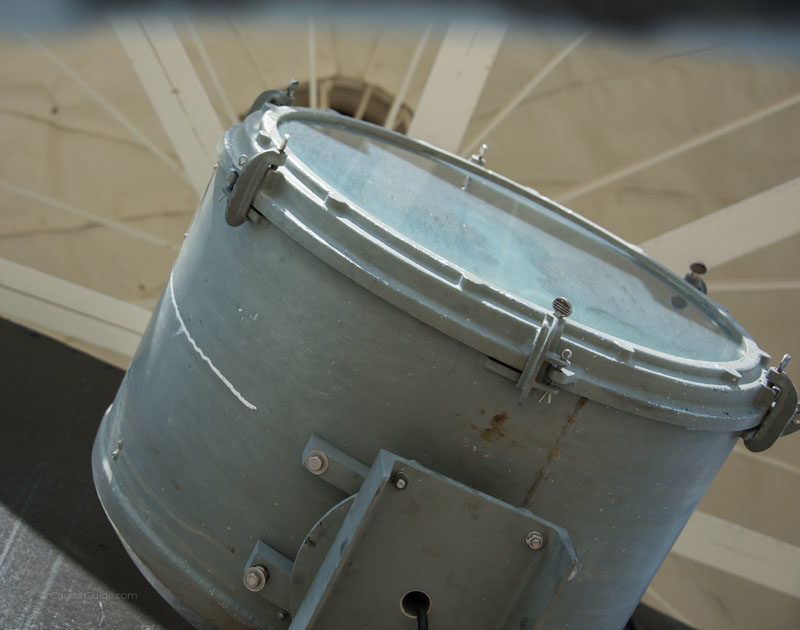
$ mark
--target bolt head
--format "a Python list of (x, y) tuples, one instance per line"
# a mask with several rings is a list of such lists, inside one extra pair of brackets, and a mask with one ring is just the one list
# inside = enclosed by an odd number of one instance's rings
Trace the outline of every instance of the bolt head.
[(309, 453), (304, 463), (308, 471), (316, 475), (322, 475), (327, 471), (329, 463), (328, 457), (322, 452), (318, 450), (314, 450)]
[(409, 480), (406, 474), (402, 472), (399, 472), (392, 476), (391, 482), (394, 488), (398, 490), (402, 490), (406, 489), (409, 483)]
[(286, 620), (290, 619), (290, 613), (284, 610), (282, 610), (278, 612), (278, 618), (281, 620)]
[(238, 164), (241, 168), (242, 167), (246, 164), (248, 160), (247, 156), (243, 154), (238, 159)]
[(572, 307), (571, 303), (568, 298), (562, 297), (558, 297), (553, 300), (552, 307), (555, 314), (558, 318), (564, 318), (570, 316), (572, 312)]
[(268, 579), (268, 571), (262, 566), (253, 566), (245, 570), (243, 576), (243, 581), (244, 585), (249, 591), (256, 592), (263, 590)]
[(542, 549), (545, 545), (545, 539), (544, 535), (540, 532), (536, 531), (529, 531), (525, 537), (525, 541), (529, 548), (533, 550), (538, 550)]
[(704, 275), (707, 271), (707, 267), (705, 263), (698, 261), (690, 264), (690, 270), (694, 273), (698, 275)]

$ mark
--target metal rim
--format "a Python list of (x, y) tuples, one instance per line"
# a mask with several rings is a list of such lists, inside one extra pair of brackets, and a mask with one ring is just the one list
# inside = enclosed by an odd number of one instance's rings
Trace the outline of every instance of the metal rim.
[[(253, 203), (260, 213), (295, 240), (348, 277), (421, 320), (494, 359), (521, 371), (534, 334), (548, 312), (544, 308), (516, 297), (477, 278), (384, 227), (356, 205), (343, 198), (294, 155), (289, 142), (286, 163), (270, 179), (268, 190), (262, 188)], [(568, 319), (557, 353), (569, 347), (573, 353), (574, 383), (560, 387), (601, 403), (646, 417), (692, 428), (731, 431), (749, 429), (759, 424), (768, 404), (762, 399), (763, 379), (769, 359), (718, 304), (699, 294), (693, 298), (707, 315), (741, 340), (742, 354), (738, 359), (727, 362), (687, 359), (628, 342)], [(253, 154), (281, 144), (280, 123), (291, 120), (337, 124), (468, 171), (537, 203), (595, 235), (651, 271), (664, 282), (685, 291), (680, 278), (620, 238), (535, 191), (448, 152), (369, 123), (347, 118), (335, 113), (284, 107), (267, 107), (226, 131), (220, 158), (222, 168), (232, 168), (241, 154)], [(636, 386), (629, 384), (634, 370)]]

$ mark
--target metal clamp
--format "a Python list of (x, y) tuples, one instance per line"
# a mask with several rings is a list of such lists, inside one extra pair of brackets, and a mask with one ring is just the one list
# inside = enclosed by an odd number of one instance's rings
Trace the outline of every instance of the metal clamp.
[(753, 452), (758, 452), (766, 450), (780, 437), (794, 432), (800, 429), (800, 417), (798, 413), (798, 395), (795, 387), (785, 370), (791, 357), (785, 354), (778, 368), (770, 368), (767, 377), (767, 385), (774, 393), (774, 397), (760, 425), (749, 435), (744, 437), (744, 443), (747, 449)]
[(544, 392), (542, 399), (558, 392), (553, 383), (564, 385), (569, 383), (574, 377), (574, 373), (565, 369), (570, 365), (571, 351), (566, 351), (560, 355), (555, 355), (552, 350), (560, 340), (564, 325), (564, 319), (572, 313), (572, 306), (568, 299), (563, 297), (558, 297), (553, 302), (553, 313), (548, 314), (535, 335), (532, 346), (516, 387), (522, 391), (519, 402), (521, 406), (527, 399), (531, 390), (535, 388)]
[(265, 91), (258, 95), (252, 104), (245, 117), (256, 111), (260, 110), (266, 105), (291, 106), (294, 102), (294, 95), (299, 85), (299, 80), (292, 79), (285, 90), (271, 89)]
[(226, 192), (229, 196), (225, 214), (226, 222), (231, 226), (236, 227), (241, 225), (249, 219), (257, 223), (264, 219), (252, 206), (253, 201), (264, 180), (268, 173), (273, 172), (280, 166), (284, 164), (286, 159), (286, 148), (289, 138), (286, 134), (280, 147), (272, 148), (257, 154), (248, 159), (244, 155), (240, 160), (241, 172), (234, 169), (230, 173)]

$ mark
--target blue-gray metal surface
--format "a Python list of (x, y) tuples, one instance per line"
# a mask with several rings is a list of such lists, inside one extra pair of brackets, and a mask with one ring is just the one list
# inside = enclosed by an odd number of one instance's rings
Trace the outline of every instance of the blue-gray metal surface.
[[(516, 384), (547, 306), (527, 303), (426, 252), (379, 225), (301, 164), (287, 147), (286, 164), (267, 173), (252, 205), (268, 220), (231, 227), (224, 222), (230, 171), (244, 157), (281, 145), (280, 117), (324, 119), (335, 115), (268, 107), (227, 132), (218, 166), (136, 356), (98, 434), (92, 461), (97, 489), (107, 513), (130, 550), (171, 600), (197, 625), (288, 628), (286, 611), (242, 585), (242, 572), (258, 540), (292, 560), (314, 524), (346, 495), (309, 473), (299, 459), (310, 436), (317, 435), (359, 462), (372, 462), (382, 448), (568, 530), (581, 563), (576, 576), (559, 590), (548, 611), (547, 628), (622, 628), (662, 560), (743, 430), (758, 426), (774, 395), (763, 378), (768, 358), (743, 334), (740, 357), (730, 362), (705, 362), (653, 351), (567, 321), (555, 355), (571, 350), (573, 379), (557, 387), (558, 395), (528, 398), (522, 405)], [(639, 260), (678, 291), (681, 281), (606, 233), (529, 190), (513, 188)], [(373, 129), (377, 135), (455, 164), (470, 176), (514, 187), (502, 178), (422, 144)], [(736, 325), (700, 293), (688, 297), (733, 330)], [(444, 610), (433, 628), (450, 628)], [(384, 615), (402, 615), (397, 606)]]

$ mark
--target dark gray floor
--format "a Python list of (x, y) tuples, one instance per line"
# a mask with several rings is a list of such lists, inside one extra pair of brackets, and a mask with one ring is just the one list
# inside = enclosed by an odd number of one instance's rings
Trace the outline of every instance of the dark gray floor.
[(0, 485), (0, 629), (188, 628), (187, 624), (160, 598), (132, 564), (103, 513), (93, 487), (90, 466), (91, 445), (100, 419), (115, 393), (124, 372), (52, 340), (0, 319)]

